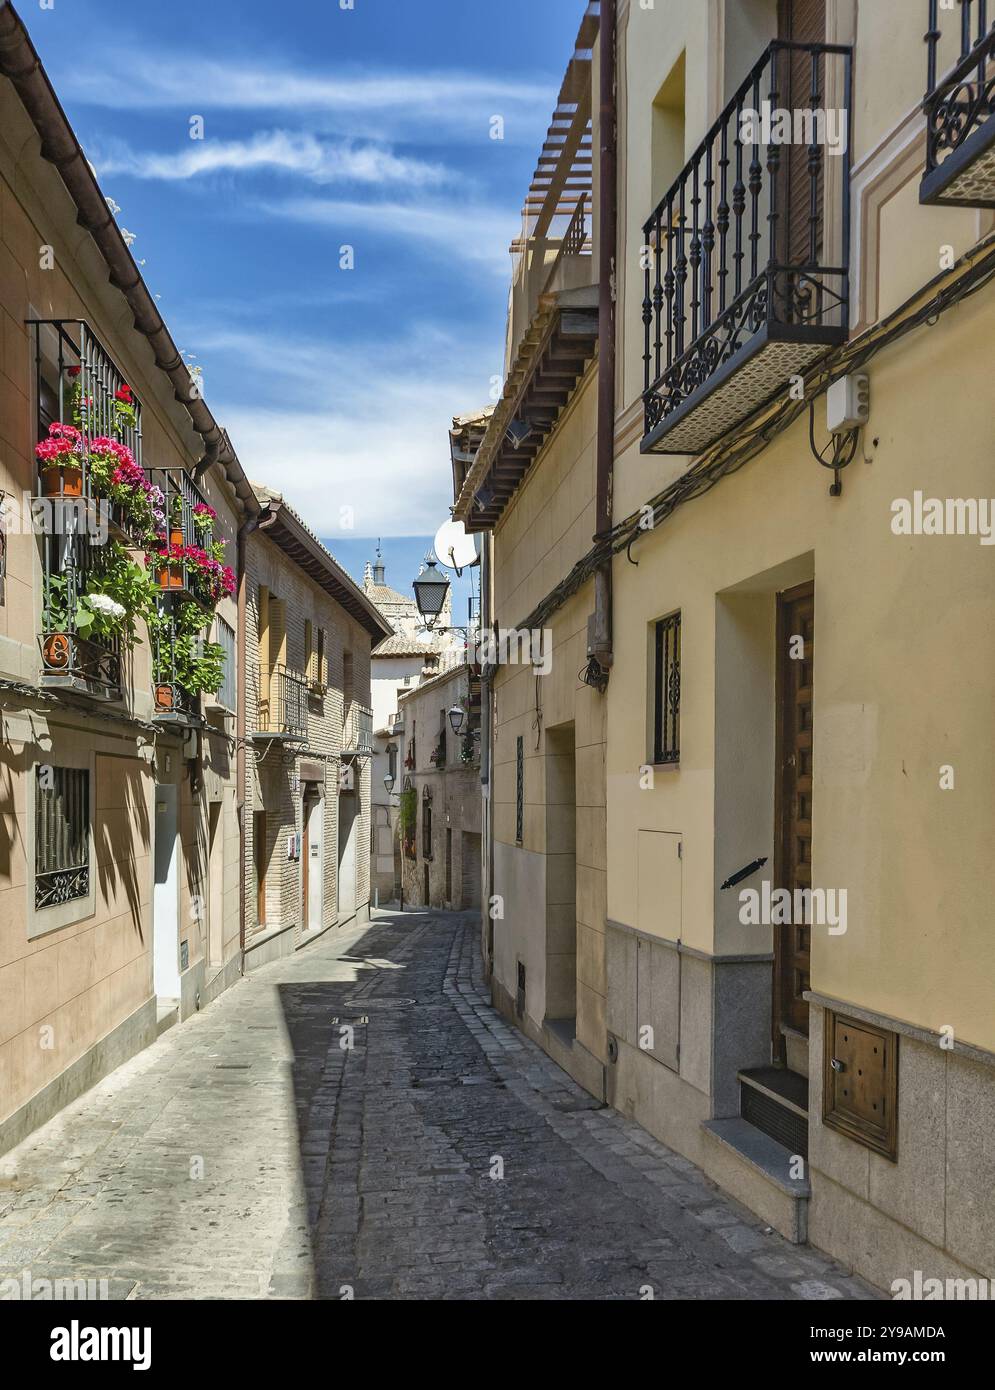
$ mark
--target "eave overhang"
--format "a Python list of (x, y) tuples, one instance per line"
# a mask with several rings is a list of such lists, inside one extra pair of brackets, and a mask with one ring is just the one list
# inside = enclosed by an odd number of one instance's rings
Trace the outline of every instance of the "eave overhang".
[(375, 606), (294, 513), (278, 499), (272, 498), (263, 506), (263, 514), (274, 518), (265, 533), (283, 552), (296, 565), (331, 596), (345, 611), (366, 629), (374, 646), (393, 633), (393, 629)]
[(471, 532), (487, 531), (496, 525), (553, 430), (598, 349), (598, 287), (541, 295), (537, 312), (521, 344), (516, 359), (452, 513)]

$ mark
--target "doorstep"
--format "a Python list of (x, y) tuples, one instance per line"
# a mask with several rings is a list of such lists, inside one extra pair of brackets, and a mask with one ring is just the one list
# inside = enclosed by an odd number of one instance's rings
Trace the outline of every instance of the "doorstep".
[(807, 1222), (810, 1185), (807, 1177), (791, 1178), (799, 1156), (739, 1116), (702, 1122), (702, 1130), (711, 1142), (706, 1172), (728, 1192), (759, 1215), (771, 1226), (792, 1243), (803, 1244), (807, 1242)]
[(156, 1037), (160, 1036), (169, 1029), (179, 1022), (180, 1000), (169, 998), (156, 998)]

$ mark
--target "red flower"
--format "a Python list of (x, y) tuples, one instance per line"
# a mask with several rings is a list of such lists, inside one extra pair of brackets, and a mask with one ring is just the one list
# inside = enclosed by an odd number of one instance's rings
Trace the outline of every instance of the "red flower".
[(133, 404), (132, 388), (125, 382), (118, 390), (115, 394), (115, 399), (120, 402), (127, 405)]
[(108, 437), (100, 436), (92, 440), (90, 444), (91, 453), (97, 455), (110, 455), (118, 460), (119, 465), (125, 465), (136, 466), (132, 451), (124, 445)]
[(81, 436), (79, 431), (70, 425), (54, 421), (49, 427), (49, 438), (40, 442), (35, 448), (36, 457), (43, 462), (78, 454), (81, 447)]
[(78, 366), (72, 366), (67, 369), (68, 375), (72, 377), (76, 377), (80, 375), (81, 367), (77, 365)]

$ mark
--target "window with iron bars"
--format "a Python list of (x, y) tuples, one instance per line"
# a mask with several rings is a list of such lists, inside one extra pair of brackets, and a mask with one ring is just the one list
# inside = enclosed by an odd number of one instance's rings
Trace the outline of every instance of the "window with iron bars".
[(678, 764), (680, 759), (681, 635), (681, 613), (678, 611), (656, 622), (655, 627), (654, 720), (654, 764)]
[(225, 619), (219, 615), (215, 618), (215, 640), (224, 650), (224, 679), (216, 697), (219, 704), (232, 711), (236, 711), (236, 660), (235, 631)]
[(39, 765), (36, 770), (35, 807), (35, 908), (40, 909), (87, 897), (90, 886), (89, 853), (90, 823), (89, 770)]

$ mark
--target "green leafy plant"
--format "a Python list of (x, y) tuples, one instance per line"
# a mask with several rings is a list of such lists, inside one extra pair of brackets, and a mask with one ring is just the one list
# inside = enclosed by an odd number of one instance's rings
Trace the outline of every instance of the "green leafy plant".
[(46, 591), (48, 631), (73, 631), (86, 640), (98, 637), (120, 637), (129, 645), (133, 644), (136, 634), (136, 620), (152, 614), (155, 591), (145, 568), (131, 560), (127, 550), (116, 541), (109, 541), (100, 551), (94, 567), (85, 577), (85, 587), (80, 588), (80, 581), (71, 574), (54, 574), (49, 576)]
[(154, 684), (173, 684), (192, 695), (203, 693), (217, 693), (224, 681), (226, 670), (226, 651), (221, 645), (207, 640), (203, 636), (212, 622), (212, 610), (188, 599), (171, 611), (154, 609), (148, 622), (153, 646), (153, 668)]

